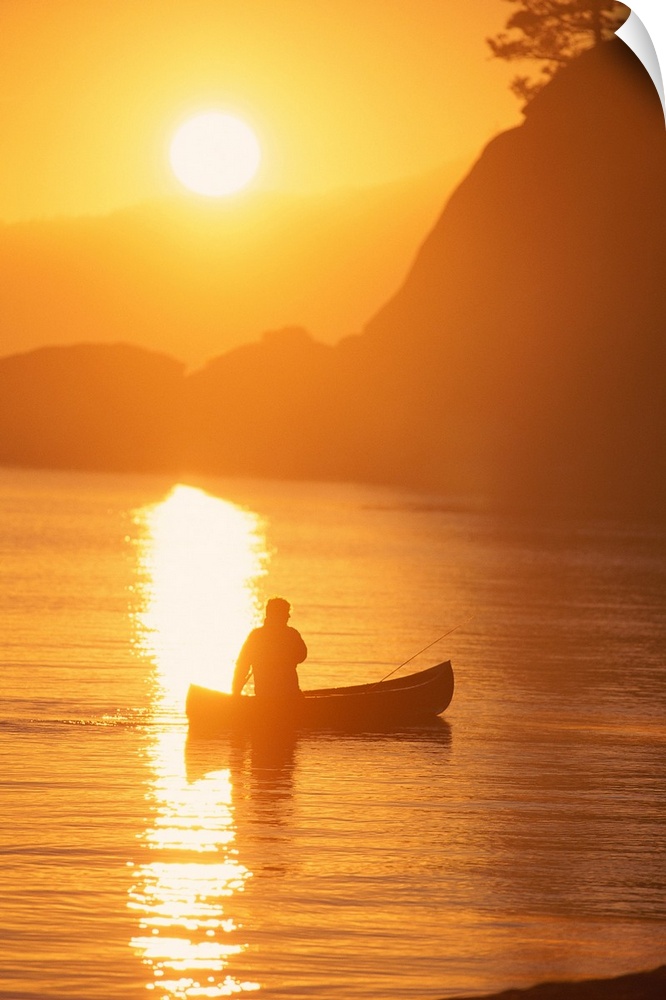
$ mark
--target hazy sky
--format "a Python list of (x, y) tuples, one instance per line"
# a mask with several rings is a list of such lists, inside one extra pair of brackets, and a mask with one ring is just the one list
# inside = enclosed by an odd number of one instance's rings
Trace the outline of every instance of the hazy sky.
[(0, 0), (0, 220), (101, 212), (179, 191), (168, 165), (167, 146), (174, 128), (192, 113), (215, 106), (240, 116), (253, 126), (264, 149), (257, 187), (313, 193), (341, 186), (363, 186), (418, 174), (445, 162), (474, 158), (491, 136), (521, 120), (518, 103), (506, 89), (513, 68), (491, 58), (484, 38), (501, 29), (512, 7), (502, 0), (19, 0)]

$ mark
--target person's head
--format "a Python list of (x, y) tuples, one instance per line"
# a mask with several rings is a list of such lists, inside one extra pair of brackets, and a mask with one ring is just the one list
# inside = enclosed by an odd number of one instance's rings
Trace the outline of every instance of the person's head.
[(274, 624), (286, 624), (290, 616), (291, 607), (288, 601), (279, 597), (275, 597), (268, 600), (265, 610), (265, 621)]

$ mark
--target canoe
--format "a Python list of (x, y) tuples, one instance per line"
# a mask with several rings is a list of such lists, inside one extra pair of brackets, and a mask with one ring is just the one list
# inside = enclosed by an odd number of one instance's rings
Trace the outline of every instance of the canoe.
[(263, 702), (251, 695), (235, 696), (193, 684), (189, 688), (186, 703), (186, 712), (191, 734), (209, 736), (240, 729), (280, 728), (354, 730), (416, 723), (433, 719), (447, 708), (453, 696), (454, 680), (450, 660), (416, 673), (384, 681), (346, 687), (306, 690), (298, 700), (285, 703)]

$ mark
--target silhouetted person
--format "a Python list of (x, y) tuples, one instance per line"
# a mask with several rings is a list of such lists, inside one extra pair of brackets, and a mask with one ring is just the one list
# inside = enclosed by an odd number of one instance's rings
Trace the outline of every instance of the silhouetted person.
[(290, 604), (282, 598), (272, 598), (266, 604), (264, 625), (250, 632), (242, 648), (236, 663), (232, 687), (232, 693), (239, 696), (252, 671), (254, 675), (255, 694), (259, 698), (282, 700), (297, 699), (301, 696), (296, 667), (307, 658), (307, 648), (299, 632), (287, 624), (290, 614)]

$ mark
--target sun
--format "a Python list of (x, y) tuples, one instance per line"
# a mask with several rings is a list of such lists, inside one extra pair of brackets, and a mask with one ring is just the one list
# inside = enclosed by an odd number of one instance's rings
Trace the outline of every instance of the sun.
[(240, 119), (218, 111), (208, 111), (197, 115), (184, 122), (176, 131), (171, 141), (169, 155), (171, 167), (178, 180), (192, 192), (211, 197), (225, 196), (241, 190), (252, 180), (258, 169), (261, 157), (260, 145), (252, 129)]

